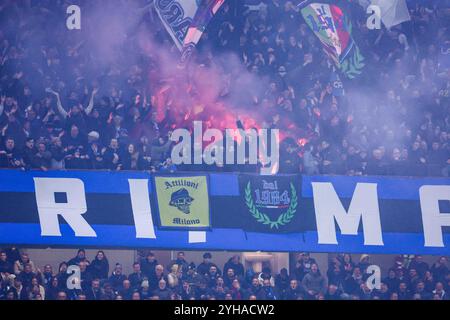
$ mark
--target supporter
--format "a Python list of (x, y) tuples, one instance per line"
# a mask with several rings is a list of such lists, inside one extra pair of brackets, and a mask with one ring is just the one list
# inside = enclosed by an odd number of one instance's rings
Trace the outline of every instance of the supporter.
[(153, 295), (159, 297), (159, 300), (170, 300), (170, 297), (172, 292), (166, 286), (167, 283), (166, 282), (164, 279), (160, 279), (158, 283), (158, 287), (157, 289), (153, 291)]
[(167, 274), (168, 281), (168, 285), (171, 290), (178, 287), (182, 274), (181, 267), (180, 269), (179, 265), (173, 264), (175, 265), (172, 265), (171, 269), (168, 275)]
[(91, 286), (93, 279), (92, 273), (88, 270), (88, 265), (86, 261), (80, 261), (79, 264), (80, 271), (80, 275), (81, 287), (83, 291), (88, 291)]
[(122, 285), (118, 292), (118, 295), (122, 297), (125, 300), (131, 300), (132, 295), (134, 291), (132, 287), (131, 286), (131, 282), (127, 279), (122, 282)]
[(449, 270), (447, 266), (447, 259), (445, 256), (441, 256), (432, 266), (430, 270), (433, 276), (434, 281), (446, 282), (445, 281), (445, 275), (448, 274)]
[(305, 275), (302, 281), (302, 285), (306, 293), (306, 298), (309, 300), (316, 300), (318, 293), (325, 294), (327, 287), (327, 282), (325, 278), (321, 274), (318, 268), (317, 263), (312, 263), (310, 271)]
[[(218, 270), (216, 266), (215, 265), (211, 265), (209, 269), (207, 274), (204, 277), (207, 282), (209, 286), (213, 286), (216, 282), (217, 278), (221, 276), (218, 272)], [(232, 280), (234, 280), (234, 273), (233, 269), (230, 269), (232, 274), (231, 279), (228, 278), (228, 272), (227, 275), (224, 279), (225, 285), (227, 285), (230, 289)]]
[[(258, 300), (276, 300), (278, 299), (277, 294), (275, 291), (275, 289), (271, 284), (270, 279), (265, 278), (263, 281), (261, 289), (259, 292), (259, 295), (257, 296)], [(238, 280), (234, 280), (237, 282), (238, 282)]]
[(96, 278), (97, 279), (92, 280), (90, 288), (89, 288), (86, 290), (84, 290), (85, 295), (88, 300), (100, 300), (101, 296), (100, 280)]
[(361, 270), (359, 267), (355, 267), (352, 274), (347, 274), (345, 278), (344, 279), (343, 284), (344, 292), (350, 294), (355, 294), (359, 289), (361, 285), (364, 281), (365, 280), (362, 273), (361, 274)]
[[(141, 288), (139, 289), (139, 293), (142, 300), (149, 300), (151, 296), (151, 292), (150, 292), (148, 280), (144, 280), (141, 285)], [(110, 299), (113, 300), (115, 299)]]
[(380, 289), (376, 289), (373, 291), (373, 295), (374, 299), (376, 297), (380, 300), (389, 300), (390, 296), (389, 292), (390, 292), (389, 288), (387, 284), (383, 282), (381, 282), (380, 285)]
[(175, 264), (179, 265), (181, 268), (183, 273), (187, 272), (189, 264), (188, 263), (185, 259), (185, 253), (183, 252), (178, 252), (177, 255), (177, 259), (176, 259), (170, 263), (173, 264), (171, 265)]
[(290, 284), (290, 277), (286, 268), (282, 268), (280, 271), (280, 274), (276, 275), (275, 280), (275, 287), (277, 291), (279, 296), (283, 296)]
[(418, 295), (418, 299), (423, 300), (431, 300), (432, 296), (432, 294), (431, 293), (426, 291), (425, 289), (425, 285), (423, 281), (418, 281), (416, 284), (416, 286), (413, 292), (414, 295)]
[[(140, 270), (138, 263), (133, 264), (134, 272), (130, 275), (131, 281), (122, 273), (122, 265), (117, 263), (109, 279), (101, 279), (92, 274), (92, 268), (87, 266), (87, 260), (79, 261), (82, 289), (67, 289), (67, 263), (61, 262), (58, 275), (54, 276), (50, 265), (45, 265), (42, 273), (38, 268), (36, 273), (31, 272), (31, 265), (26, 263), (24, 269), (18, 276), (3, 272), (0, 281), (0, 299), (43, 300), (57, 300), (60, 292), (65, 291), (66, 299), (73, 300), (85, 299), (90, 300), (112, 300), (119, 299), (130, 300), (138, 297), (133, 293), (138, 292), (141, 300), (157, 299), (206, 300), (224, 300), (271, 299), (292, 300), (306, 299), (313, 300), (341, 300), (346, 299), (369, 300), (387, 300), (391, 299), (404, 300), (415, 300), (448, 299), (448, 284), (450, 277), (448, 270), (439, 268), (446, 262), (441, 257), (435, 265), (434, 270), (444, 278), (444, 282), (434, 280), (432, 271), (427, 269), (421, 257), (414, 257), (409, 266), (407, 274), (403, 275), (404, 258), (399, 256), (395, 258), (397, 271), (392, 268), (388, 270), (388, 276), (382, 279), (379, 289), (370, 289), (367, 282), (368, 275), (362, 273), (359, 265), (352, 268), (353, 273), (345, 272), (345, 265), (351, 265), (351, 256), (347, 254), (339, 254), (330, 261), (327, 277), (321, 275), (316, 262), (312, 263), (301, 284), (295, 277), (290, 279), (287, 270), (283, 269), (273, 276), (270, 268), (264, 267), (262, 272), (250, 278), (237, 277), (232, 268), (228, 269), (224, 277), (219, 275), (216, 266), (212, 264), (208, 273), (203, 277), (197, 273), (193, 261), (188, 266), (188, 272), (184, 274), (176, 272), (182, 269), (180, 265), (170, 262), (167, 267), (172, 267), (171, 271), (166, 277), (163, 265), (157, 264), (148, 279)], [(157, 259), (153, 253), (147, 255), (143, 261), (154, 263)], [(420, 277), (415, 267), (425, 269), (424, 278)], [(29, 260), (28, 256), (22, 256), (22, 260)], [(341, 274), (337, 282), (336, 274)], [(81, 253), (79, 258), (86, 259)], [(364, 256), (362, 262), (367, 260)]]
[(153, 252), (148, 252), (145, 259), (142, 259), (140, 263), (142, 272), (147, 278), (152, 278), (150, 277), (154, 274), (156, 265), (158, 265), (158, 262)]
[(259, 281), (258, 276), (257, 278), (256, 276), (251, 279), (251, 283), (248, 289), (248, 296), (255, 295), (253, 296), (258, 297), (260, 293), (261, 289), (261, 284)]
[(181, 295), (180, 293), (182, 300), (191, 300), (191, 298), (195, 297), (195, 291), (191, 285), (188, 281), (184, 281), (182, 282)]
[(161, 265), (159, 264), (155, 266), (155, 271), (153, 275), (149, 278), (150, 283), (150, 287), (152, 291), (157, 289), (158, 288), (158, 284), (161, 279), (165, 279), (164, 280), (167, 278), (164, 273), (164, 267)]
[(197, 267), (197, 272), (202, 275), (203, 275), (207, 274), (211, 266), (213, 265), (217, 267), (218, 266), (211, 262), (212, 257), (211, 253), (208, 252), (203, 254), (203, 261)]
[[(232, 281), (229, 291), (230, 294), (231, 292), (232, 299), (235, 300), (244, 300), (245, 298), (245, 292), (243, 288), (241, 286), (240, 280), (236, 278)], [(271, 292), (272, 290), (272, 288), (269, 283), (269, 285), (270, 289), (266, 289), (268, 290), (268, 292), (265, 296), (265, 297), (269, 296), (269, 297), (273, 295)], [(263, 287), (263, 291), (265, 290)], [(264, 297), (263, 297), (264, 301), (265, 300)]]
[(298, 281), (302, 281), (305, 275), (309, 273), (311, 269), (311, 264), (316, 263), (315, 259), (310, 257), (309, 253), (305, 252), (300, 254), (296, 266), (295, 274)]
[(69, 274), (67, 273), (68, 265), (64, 260), (63, 262), (61, 262), (58, 268), (58, 273), (56, 276), (58, 283), (58, 288), (62, 288), (66, 285)]
[(62, 286), (60, 286), (59, 282), (58, 277), (53, 277), (48, 287), (47, 285), (45, 296), (46, 298), (44, 299), (49, 300), (57, 300), (57, 296), (59, 291)]
[(36, 277), (36, 274), (33, 272), (31, 263), (25, 263), (23, 269), (17, 276), (17, 278), (21, 279), (22, 284), (27, 288), (31, 286), (32, 279)]
[(432, 293), (434, 297), (437, 296), (439, 297), (439, 300), (448, 300), (448, 294), (445, 292), (443, 283), (441, 282), (437, 282), (435, 286), (435, 288), (432, 292)]
[(79, 249), (76, 256), (73, 258), (69, 260), (67, 264), (70, 266), (71, 265), (79, 265), (80, 262), (84, 262), (88, 261), (86, 257), (86, 253), (84, 249)]
[(13, 265), (8, 261), (8, 259), (6, 251), (1, 251), (0, 254), (0, 273), (5, 274), (7, 273), (12, 274), (14, 273)]
[(399, 284), (398, 291), (397, 289), (398, 299), (401, 300), (409, 300), (411, 296), (409, 291), (408, 288), (407, 283), (406, 283), (402, 281)]
[(422, 256), (420, 255), (416, 255), (413, 259), (409, 265), (409, 269), (415, 269), (420, 277), (424, 278), (426, 270), (429, 270), (429, 265), (425, 262), (422, 260)]
[(230, 289), (224, 285), (224, 280), (222, 277), (218, 277), (216, 280), (216, 284), (213, 288), (212, 286), (212, 294), (215, 298), (219, 300), (223, 300), (225, 296), (225, 293), (229, 291)]
[(62, 301), (67, 300), (68, 296), (67, 298), (67, 293), (64, 291), (59, 291), (57, 294), (57, 299), (55, 300)]
[(388, 271), (388, 276), (382, 280), (387, 286), (390, 292), (396, 291), (397, 290), (399, 285), (399, 281), (396, 276), (395, 269), (391, 268)]
[(240, 260), (241, 259), (239, 255), (235, 255), (229, 259), (225, 264), (223, 269), (225, 273), (230, 268), (234, 270), (234, 274), (239, 277), (243, 277), (244, 275), (244, 267)]
[(108, 278), (109, 270), (109, 264), (108, 260), (103, 251), (98, 251), (96, 256), (95, 258), (89, 266), (89, 269), (91, 273), (94, 278), (102, 279), (106, 279)]
[(127, 276), (123, 274), (122, 273), (122, 266), (120, 263), (116, 263), (116, 266), (114, 267), (114, 271), (112, 272), (110, 277), (109, 277), (108, 281), (111, 285), (115, 291), (118, 291), (122, 285), (124, 280), (128, 279), (127, 278)]
[(23, 271), (24, 271), (26, 265), (28, 264), (31, 272), (35, 272), (36, 270), (35, 266), (33, 261), (31, 261), (27, 253), (22, 253), (20, 257), (21, 258), (16, 261), (15, 260), (14, 269), (14, 274), (18, 275)]
[(366, 273), (367, 267), (371, 264), (370, 261), (370, 256), (366, 254), (362, 254), (364, 255), (361, 255), (359, 264), (358, 265), (359, 268), (363, 274)]
[(53, 278), (54, 277), (53, 272), (52, 266), (50, 264), (46, 264), (44, 267), (44, 272), (41, 273), (41, 281), (40, 281), (43, 285), (46, 288), (50, 286)]
[[(296, 129), (287, 134), (281, 150), (281, 172), (303, 172), (307, 174), (372, 174), (448, 176), (449, 122), (447, 64), (442, 64), (427, 47), (441, 47), (446, 40), (447, 28), (438, 12), (440, 6), (424, 9), (423, 3), (411, 8), (411, 25), (426, 24), (430, 37), (424, 37), (420, 27), (405, 32), (406, 23), (395, 27), (388, 32), (374, 30), (368, 34), (364, 23), (355, 23), (354, 33), (367, 61), (365, 70), (359, 79), (343, 82), (344, 90), (333, 89), (329, 80), (335, 73), (322, 50), (320, 41), (309, 41), (314, 37), (292, 4), (288, 1), (285, 6), (267, 5), (264, 19), (261, 11), (230, 10), (228, 4), (223, 5), (205, 32), (194, 62), (205, 67), (222, 69), (219, 77), (225, 88), (220, 98), (226, 100), (239, 90), (239, 103), (247, 110), (265, 116), (263, 120), (272, 127)], [(2, 43), (2, 78), (0, 82), (0, 167), (18, 168), (71, 169), (149, 170), (171, 172), (178, 170), (169, 157), (171, 148), (170, 131), (183, 123), (177, 119), (177, 93), (157, 74), (167, 60), (149, 56), (137, 44), (129, 51), (129, 46), (118, 45), (117, 52), (123, 59), (110, 70), (103, 70), (93, 47), (81, 47), (71, 38), (65, 36), (66, 28), (36, 28), (31, 25), (38, 11), (27, 10), (27, 14), (14, 20), (3, 19), (2, 24), (12, 36)], [(226, 53), (236, 54), (240, 59), (243, 68), (258, 79), (267, 79), (257, 94), (249, 87), (251, 98), (247, 99), (239, 84), (242, 78), (231, 75), (234, 71), (223, 67), (229, 60), (221, 56)], [(148, 33), (146, 38), (162, 50), (171, 51), (170, 37), (161, 31), (161, 23), (150, 14), (143, 17), (140, 26)], [(22, 35), (26, 30), (43, 41), (42, 50), (29, 50), (34, 47)], [(61, 11), (62, 3), (50, 6), (46, 12), (39, 11), (40, 19)], [(17, 10), (17, 4), (11, 3), (1, 8), (0, 14), (6, 15)], [(162, 114), (159, 109), (160, 93), (170, 96)], [(195, 80), (188, 92), (189, 98), (200, 96)], [(348, 10), (363, 14), (362, 6), (353, 6)], [(32, 140), (40, 151), (33, 152)], [(143, 77), (146, 67), (151, 77)], [(52, 41), (61, 37), (68, 41)], [(380, 76), (366, 79), (368, 74)], [(120, 0), (117, 9), (125, 5)], [(198, 120), (205, 115), (200, 111)]]
[(301, 286), (299, 284), (297, 279), (291, 279), (289, 284), (289, 288), (285, 291), (284, 298), (284, 300), (296, 300), (303, 299), (304, 297), (304, 293)]
[(139, 262), (135, 262), (133, 265), (133, 274), (132, 272), (129, 276), (128, 274), (128, 280), (130, 281), (132, 289), (136, 289), (140, 288), (141, 284), (144, 279), (144, 275), (141, 270), (141, 266)]

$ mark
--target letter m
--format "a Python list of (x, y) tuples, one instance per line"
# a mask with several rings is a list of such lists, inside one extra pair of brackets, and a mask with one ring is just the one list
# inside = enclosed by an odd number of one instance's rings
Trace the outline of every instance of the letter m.
[(377, 193), (377, 184), (367, 183), (357, 183), (349, 208), (347, 213), (343, 206), (332, 184), (327, 182), (313, 182), (312, 185), (319, 244), (337, 244), (335, 220), (343, 235), (357, 235), (360, 222), (362, 219), (363, 232), (365, 245), (383, 245), (380, 216)]

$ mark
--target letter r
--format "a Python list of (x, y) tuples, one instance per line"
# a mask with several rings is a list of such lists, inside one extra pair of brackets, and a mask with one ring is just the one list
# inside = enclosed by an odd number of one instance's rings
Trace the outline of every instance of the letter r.
[[(78, 237), (96, 237), (96, 233), (88, 223), (82, 216), (87, 211), (87, 207), (85, 195), (84, 183), (80, 179), (66, 178), (34, 178), (36, 200), (37, 204), (42, 236), (61, 236), (61, 233), (58, 219), (58, 215), (62, 216)], [(64, 193), (66, 196), (66, 201), (62, 203), (56, 201), (55, 193)]]

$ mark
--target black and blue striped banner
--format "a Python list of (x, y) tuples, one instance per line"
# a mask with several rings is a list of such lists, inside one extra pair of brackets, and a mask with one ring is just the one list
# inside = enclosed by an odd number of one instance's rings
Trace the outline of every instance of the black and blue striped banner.
[(180, 249), (237, 250), (336, 252), (450, 254), (450, 179), (436, 178), (364, 177), (279, 175), (275, 176), (242, 175), (230, 173), (207, 173), (211, 216), (211, 229), (204, 231), (167, 230), (159, 227), (152, 175), (144, 172), (66, 171), (26, 171), (0, 170), (0, 243), (26, 246), (101, 247)]

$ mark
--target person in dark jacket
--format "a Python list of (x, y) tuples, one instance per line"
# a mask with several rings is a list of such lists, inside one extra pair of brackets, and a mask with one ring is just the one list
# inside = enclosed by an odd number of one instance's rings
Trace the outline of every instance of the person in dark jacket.
[(167, 278), (165, 274), (164, 273), (164, 267), (160, 264), (159, 264), (155, 266), (155, 271), (151, 277), (149, 279), (150, 288), (152, 291), (157, 289), (158, 288), (158, 284), (161, 279), (163, 279), (167, 280)]
[(129, 280), (133, 289), (139, 289), (143, 280), (144, 280), (144, 275), (141, 270), (141, 267), (139, 262), (135, 262), (133, 265), (133, 273), (132, 273), (128, 276), (128, 280)]
[(109, 282), (112, 286), (115, 291), (119, 291), (123, 284), (123, 281), (127, 279), (127, 277), (123, 274), (122, 273), (122, 268), (121, 264), (117, 263), (116, 262), (115, 268), (108, 280)]
[(384, 278), (382, 282), (386, 284), (388, 288), (391, 293), (395, 291), (397, 291), (399, 284), (399, 280), (397, 279), (395, 270), (392, 268), (391, 267), (388, 271), (388, 276), (385, 278)]
[(119, 295), (123, 297), (124, 300), (131, 300), (132, 295), (134, 291), (132, 287), (131, 286), (131, 282), (128, 280), (124, 280), (121, 288), (119, 291)]
[(91, 273), (94, 278), (102, 279), (106, 279), (108, 278), (109, 270), (109, 264), (108, 260), (103, 251), (99, 250), (95, 258), (92, 262), (89, 267), (89, 269)]
[(141, 270), (144, 275), (148, 278), (150, 278), (155, 272), (155, 268), (157, 264), (158, 266), (158, 262), (153, 252), (149, 252), (146, 257), (146, 258), (141, 260)]
[(269, 279), (264, 279), (263, 284), (258, 296), (257, 295), (258, 300), (277, 300), (277, 295), (274, 288), (272, 287)]
[(304, 298), (304, 294), (302, 289), (301, 286), (298, 285), (298, 280), (296, 279), (291, 279), (289, 285), (284, 294), (283, 297), (284, 300), (299, 300)]
[(251, 284), (247, 290), (247, 297), (253, 296), (258, 297), (259, 294), (261, 289), (261, 285), (257, 276), (254, 276), (251, 281)]
[[(212, 257), (211, 253), (208, 252), (203, 254), (203, 262), (198, 265), (197, 269), (197, 273), (201, 275), (206, 275), (208, 272), (210, 268), (210, 267), (214, 265), (218, 269), (217, 265), (211, 262)], [(219, 272), (220, 274), (220, 269)]]
[(13, 265), (12, 263), (8, 261), (8, 259), (6, 251), (1, 251), (0, 254), (0, 273), (8, 273), (13, 274), (14, 272)]
[(299, 258), (296, 265), (295, 273), (297, 280), (301, 282), (304, 276), (309, 273), (311, 269), (311, 265), (316, 262), (314, 258), (310, 257), (310, 255), (308, 252), (304, 252), (299, 255)]
[(88, 300), (100, 300), (102, 292), (101, 293), (100, 284), (100, 280), (98, 279), (94, 279), (91, 283), (91, 287), (87, 290), (84, 291)]
[(282, 296), (284, 295), (285, 291), (289, 288), (290, 282), (288, 271), (286, 268), (282, 268), (280, 271), (280, 275), (279, 273), (275, 278), (275, 286), (277, 290), (278, 293)]
[(88, 260), (86, 258), (86, 253), (84, 249), (79, 249), (76, 256), (68, 261), (68, 265), (79, 265), (80, 262)]
[(44, 272), (41, 274), (42, 284), (45, 288), (49, 287), (54, 276), (53, 273), (52, 266), (49, 264), (48, 264), (44, 266)]
[(122, 153), (120, 157), (120, 161), (119, 168), (122, 170), (142, 170), (144, 167), (143, 159), (139, 152), (136, 148), (134, 144), (129, 144), (127, 147), (126, 151)]
[(18, 276), (18, 278), (20, 278), (24, 287), (26, 288), (30, 288), (31, 286), (31, 282), (32, 278), (36, 277), (36, 274), (32, 271), (32, 267), (31, 264), (27, 263), (24, 265), (24, 269)]
[(45, 300), (55, 300), (57, 299), (57, 295), (60, 290), (61, 287), (59, 283), (58, 276), (57, 278), (56, 276), (52, 278), (50, 283), (48, 287), (46, 288), (45, 293)]
[(224, 266), (223, 270), (226, 272), (226, 270), (230, 269), (230, 268), (234, 270), (235, 275), (239, 277), (244, 277), (245, 270), (243, 265), (240, 261), (240, 256), (238, 255), (234, 255), (234, 256), (230, 258)]
[(389, 288), (387, 284), (383, 282), (381, 282), (380, 287), (380, 289), (377, 289), (373, 291), (373, 298), (378, 297), (379, 300), (389, 300), (390, 296), (390, 293)]
[(152, 292), (154, 296), (158, 296), (160, 300), (170, 300), (171, 292), (172, 294), (171, 290), (168, 289), (166, 285), (166, 281), (163, 279), (161, 279), (158, 283), (158, 288)]
[(325, 300), (341, 300), (341, 295), (342, 293), (335, 284), (330, 284), (328, 287), (327, 291), (324, 296), (325, 298)]
[(65, 288), (66, 286), (67, 280), (69, 276), (69, 275), (67, 272), (68, 266), (67, 262), (64, 261), (60, 263), (58, 269), (58, 273), (55, 277), (58, 279), (58, 283), (59, 287), (58, 287), (60, 290)]
[(14, 284), (12, 288), (9, 290), (13, 291), (15, 296), (20, 300), (29, 300), (29, 298), (28, 293), (26, 288), (22, 283), (22, 281), (19, 276), (14, 279)]

